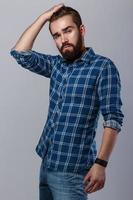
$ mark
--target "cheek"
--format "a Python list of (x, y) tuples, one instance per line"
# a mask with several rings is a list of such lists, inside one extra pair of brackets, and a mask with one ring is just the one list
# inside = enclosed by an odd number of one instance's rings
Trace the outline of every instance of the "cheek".
[(58, 39), (57, 41), (55, 41), (56, 46), (59, 50), (61, 48), (61, 44)]
[(75, 33), (71, 34), (71, 35), (69, 39), (70, 39), (69, 43), (70, 42), (74, 44), (76, 44), (78, 42), (79, 38), (79, 34), (78, 33)]

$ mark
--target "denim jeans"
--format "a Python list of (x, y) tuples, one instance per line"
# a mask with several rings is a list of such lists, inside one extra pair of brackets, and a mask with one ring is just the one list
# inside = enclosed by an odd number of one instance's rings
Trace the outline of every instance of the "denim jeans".
[(70, 173), (58, 172), (51, 171), (45, 167), (45, 161), (42, 160), (41, 167), (40, 167), (39, 186), (39, 200), (87, 200), (87, 193), (84, 192), (85, 185), (83, 184), (83, 180), (87, 172), (87, 170), (81, 174)]

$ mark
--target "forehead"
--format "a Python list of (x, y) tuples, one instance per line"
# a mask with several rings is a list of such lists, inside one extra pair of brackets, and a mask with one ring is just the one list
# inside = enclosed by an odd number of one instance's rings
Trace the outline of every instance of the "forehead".
[(50, 26), (51, 27), (51, 31), (52, 33), (61, 31), (63, 29), (69, 26), (72, 26), (76, 28), (76, 25), (73, 21), (73, 19), (71, 15), (66, 15), (62, 17), (61, 17), (58, 19), (52, 22)]

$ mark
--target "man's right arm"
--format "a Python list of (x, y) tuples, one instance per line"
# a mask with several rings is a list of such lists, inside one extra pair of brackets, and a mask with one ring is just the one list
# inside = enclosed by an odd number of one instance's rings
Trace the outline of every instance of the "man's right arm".
[(30, 70), (31, 71), (47, 77), (50, 77), (51, 68), (52, 56), (44, 54), (42, 54), (32, 50), (33, 45), (36, 38), (38, 34), (47, 21), (51, 18), (52, 14), (57, 11), (57, 10), (63, 6), (63, 4), (58, 4), (39, 16), (35, 21), (35, 22), (30, 25), (23, 33), (19, 39), (16, 44), (11, 50), (11, 54), (17, 61), (20, 65)]
[(39, 16), (35, 21), (35, 22), (28, 27), (21, 36), (14, 47), (12, 48), (18, 51), (26, 51), (32, 49), (33, 44), (38, 34), (46, 22), (49, 21), (49, 20), (54, 12), (55, 12), (64, 5), (62, 4), (58, 4), (60, 5), (57, 5), (53, 7), (44, 13)]

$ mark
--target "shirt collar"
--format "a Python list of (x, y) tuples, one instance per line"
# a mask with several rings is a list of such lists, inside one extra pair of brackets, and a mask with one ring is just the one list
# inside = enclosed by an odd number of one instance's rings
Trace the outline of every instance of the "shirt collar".
[[(95, 54), (92, 48), (90, 47), (86, 47), (86, 51), (84, 52), (82, 56), (74, 61), (72, 62), (75, 63), (80, 61), (87, 62), (91, 62), (92, 60), (95, 55)], [(69, 61), (62, 57), (62, 62), (69, 63), (71, 63)]]

